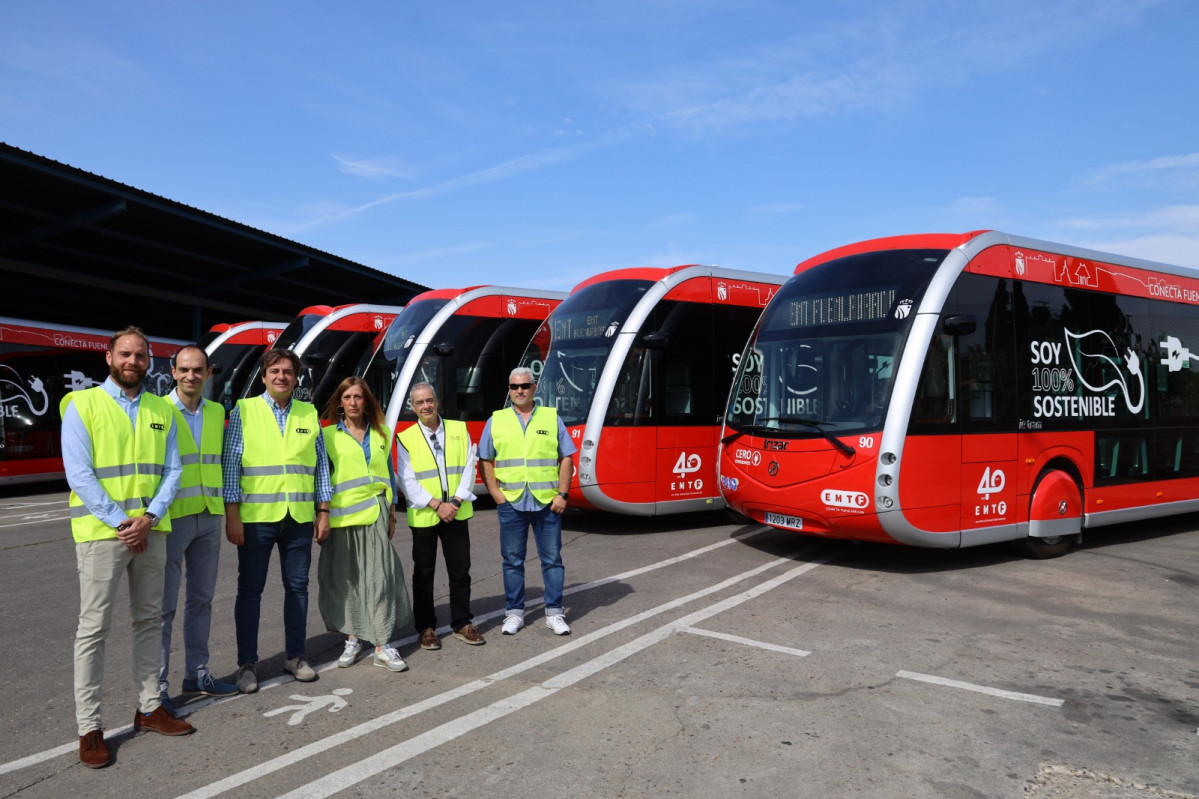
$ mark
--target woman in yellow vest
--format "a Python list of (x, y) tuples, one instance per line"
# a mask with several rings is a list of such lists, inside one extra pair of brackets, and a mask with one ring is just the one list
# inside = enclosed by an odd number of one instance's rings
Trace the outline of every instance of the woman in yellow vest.
[(349, 667), (358, 661), (364, 640), (375, 644), (374, 663), (393, 672), (408, 669), (399, 652), (390, 643), (395, 630), (412, 623), (411, 606), (399, 556), (390, 542), (395, 529), (394, 474), (391, 458), (393, 435), (383, 423), (383, 410), (363, 379), (349, 376), (336, 388), (321, 418), (327, 423), (322, 432), (330, 462), (334, 495), (330, 507), (330, 535), (321, 544), (318, 572), (320, 612), (328, 630), (348, 635), (338, 667)]

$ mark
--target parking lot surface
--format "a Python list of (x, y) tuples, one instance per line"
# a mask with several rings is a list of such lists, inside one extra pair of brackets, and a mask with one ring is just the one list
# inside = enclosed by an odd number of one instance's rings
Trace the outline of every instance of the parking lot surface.
[[(55, 487), (0, 494), (0, 571), (3, 725), (0, 735), (0, 797), (321, 797), (330, 796), (529, 797), (766, 796), (997, 797), (1183, 797), (1199, 795), (1199, 676), (1195, 630), (1199, 604), (1199, 519), (1193, 516), (1089, 532), (1083, 548), (1055, 561), (1027, 561), (1006, 546), (940, 551), (821, 541), (754, 525), (735, 524), (719, 513), (651, 519), (569, 513), (563, 534), (570, 636), (555, 636), (543, 624), (535, 547), (528, 562), (528, 626), (515, 636), (501, 636), (503, 595), (494, 507), (482, 506), (472, 522), (473, 609), (487, 645), (475, 648), (446, 637), (439, 652), (420, 651), (411, 629), (397, 632), (410, 671), (394, 675), (364, 660), (349, 669), (333, 668), (343, 637), (325, 631), (317, 610), (314, 562), (307, 645), (320, 680), (301, 685), (282, 673), (281, 587), (274, 565), (264, 594), (259, 693), (220, 700), (179, 697), (198, 733), (178, 740), (129, 730), (134, 708), (127, 608), (120, 599), (108, 648), (103, 714), (117, 762), (98, 772), (78, 764), (72, 697), (72, 645), (79, 601), (64, 492)], [(237, 553), (226, 543), (215, 602), (210, 666), (226, 679), (236, 668), (232, 613)], [(449, 592), (439, 563), (437, 600), (444, 625)], [(394, 543), (410, 569), (408, 530), (399, 530)]]

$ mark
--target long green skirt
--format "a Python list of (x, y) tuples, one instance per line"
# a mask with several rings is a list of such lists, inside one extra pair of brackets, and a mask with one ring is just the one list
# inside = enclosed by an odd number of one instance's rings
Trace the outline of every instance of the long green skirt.
[(374, 524), (330, 529), (330, 534), (321, 546), (318, 569), (319, 593), (318, 605), (327, 630), (355, 636), (376, 645), (389, 644), (395, 631), (409, 628), (412, 623), (411, 605), (400, 558), (386, 534), (390, 515), (385, 496), (379, 497), (380, 515)]

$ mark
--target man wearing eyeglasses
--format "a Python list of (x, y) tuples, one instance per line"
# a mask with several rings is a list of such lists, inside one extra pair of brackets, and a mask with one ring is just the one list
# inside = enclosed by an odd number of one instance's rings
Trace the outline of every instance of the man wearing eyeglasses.
[(434, 387), (426, 382), (418, 382), (409, 392), (410, 401), (419, 421), (399, 434), (400, 446), (397, 450), (398, 472), (407, 504), (407, 520), (412, 533), (413, 570), (412, 575), (413, 616), (422, 649), (437, 650), (442, 647), (437, 635), (433, 585), (438, 544), (440, 540), (449, 580), (451, 629), (455, 638), (472, 646), (486, 643), (474, 625), (471, 610), (470, 548), (468, 520), (473, 514), (476, 453), (464, 422), (441, 419)]
[(563, 607), (564, 568), (561, 556), (561, 517), (567, 506), (573, 469), (572, 455), (577, 451), (555, 409), (535, 404), (536, 382), (530, 369), (519, 367), (509, 374), (510, 407), (496, 411), (487, 422), (477, 447), (485, 484), (496, 504), (499, 520), (506, 609), (501, 633), (512, 636), (524, 626), (524, 566), (527, 550), (528, 530), (532, 529), (542, 569), (546, 626), (559, 636), (570, 634)]

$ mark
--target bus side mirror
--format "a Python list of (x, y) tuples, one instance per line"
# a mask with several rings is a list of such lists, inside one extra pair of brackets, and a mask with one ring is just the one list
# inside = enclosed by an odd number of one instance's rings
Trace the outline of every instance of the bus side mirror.
[(969, 335), (975, 332), (977, 325), (975, 318), (971, 315), (967, 314), (960, 314), (946, 317), (943, 323), (943, 329), (946, 334), (954, 336), (960, 336)]
[(449, 342), (445, 342), (434, 345), (434, 350), (438, 356), (448, 357), (453, 355), (455, 350), (453, 343)]
[(665, 349), (669, 341), (669, 333), (659, 331), (650, 333), (640, 336), (640, 342), (643, 347), (649, 350), (656, 350)]

